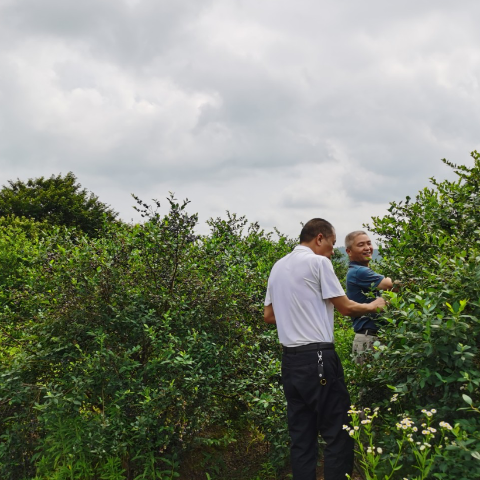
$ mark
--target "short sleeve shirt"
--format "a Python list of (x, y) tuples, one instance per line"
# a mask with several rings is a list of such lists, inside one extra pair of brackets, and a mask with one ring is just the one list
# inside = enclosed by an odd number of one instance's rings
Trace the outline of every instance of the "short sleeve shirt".
[(265, 306), (272, 305), (275, 316), (280, 343), (286, 346), (298, 346), (318, 342), (333, 342), (334, 305), (328, 299), (346, 295), (334, 272), (331, 262), (327, 257), (317, 255), (308, 247), (299, 244), (292, 252), (281, 259), (274, 266), (270, 274), (265, 301)]
[[(385, 276), (375, 272), (370, 268), (355, 262), (350, 262), (346, 280), (347, 286), (347, 295), (349, 299), (359, 303), (371, 303), (376, 298), (370, 297), (366, 297), (368, 293), (373, 292), (377, 298), (380, 294), (377, 288)], [(358, 317), (352, 317), (353, 325), (355, 331), (366, 329), (378, 330), (378, 326), (375, 321), (377, 314), (371, 314)]]

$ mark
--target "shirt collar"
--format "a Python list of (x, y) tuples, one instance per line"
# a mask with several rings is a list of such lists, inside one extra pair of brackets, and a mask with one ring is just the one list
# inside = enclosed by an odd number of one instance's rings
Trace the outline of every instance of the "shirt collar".
[(311, 248), (304, 245), (297, 245), (294, 250), (298, 250), (296, 249), (302, 250), (306, 250), (312, 252), (310, 253), (314, 253)]
[(366, 266), (363, 263), (355, 261), (350, 261), (349, 264), (349, 266), (354, 266), (352, 265), (361, 266)]

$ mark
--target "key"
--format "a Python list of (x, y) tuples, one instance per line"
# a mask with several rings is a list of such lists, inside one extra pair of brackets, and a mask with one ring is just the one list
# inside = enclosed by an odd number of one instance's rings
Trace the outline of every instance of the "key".
[(317, 354), (318, 358), (317, 371), (321, 386), (326, 384), (326, 378), (324, 378), (323, 356), (321, 351), (318, 351)]

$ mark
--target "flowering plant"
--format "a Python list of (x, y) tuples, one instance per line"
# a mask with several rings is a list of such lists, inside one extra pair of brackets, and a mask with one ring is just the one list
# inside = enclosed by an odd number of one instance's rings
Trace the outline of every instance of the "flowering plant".
[[(384, 443), (379, 441), (374, 426), (375, 421), (380, 418), (380, 410), (377, 406), (373, 411), (368, 408), (357, 410), (352, 404), (350, 412), (352, 423), (343, 427), (351, 435), (355, 442), (357, 457), (366, 480), (389, 480), (404, 475), (403, 480), (422, 480), (426, 479), (434, 466), (437, 459), (443, 457), (443, 451), (450, 445), (456, 446), (456, 438), (463, 436), (459, 425), (453, 427), (445, 421), (435, 422), (433, 416), (437, 413), (436, 409), (427, 410), (423, 409), (420, 424), (405, 414), (401, 414), (393, 430), (397, 447), (397, 452), (390, 452), (384, 451)], [(410, 452), (415, 460), (413, 465), (405, 462)], [(396, 401), (395, 395), (391, 401)]]

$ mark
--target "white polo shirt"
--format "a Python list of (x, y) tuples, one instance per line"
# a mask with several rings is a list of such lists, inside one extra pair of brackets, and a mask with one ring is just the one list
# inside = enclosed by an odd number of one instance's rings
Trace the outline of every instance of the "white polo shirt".
[(334, 305), (328, 299), (346, 295), (335, 273), (330, 260), (326, 257), (315, 254), (309, 247), (298, 245), (292, 252), (276, 262), (270, 273), (265, 301), (265, 306), (272, 304), (275, 316), (280, 343), (285, 346), (298, 346), (318, 342), (333, 342)]

